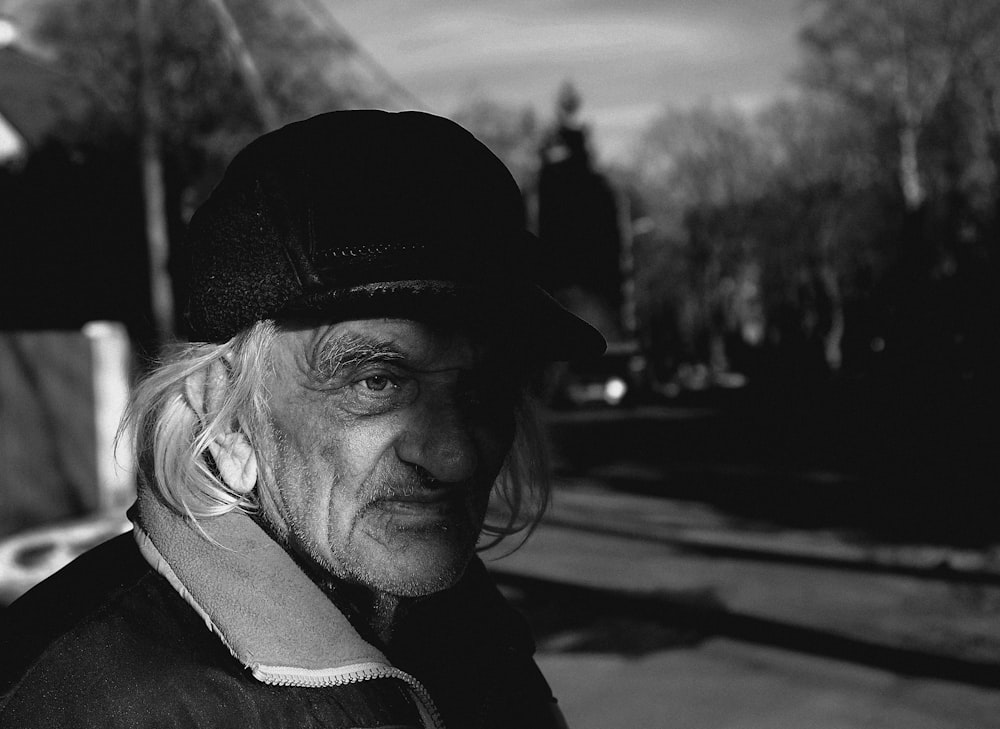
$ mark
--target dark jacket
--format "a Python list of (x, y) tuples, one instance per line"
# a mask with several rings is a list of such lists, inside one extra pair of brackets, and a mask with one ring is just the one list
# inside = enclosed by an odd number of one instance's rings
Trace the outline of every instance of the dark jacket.
[(7, 610), (0, 628), (0, 725), (3, 729), (107, 727), (329, 727), (399, 727), (446, 726), (450, 729), (517, 727), (547, 729), (563, 726), (549, 688), (532, 660), (533, 644), (522, 619), (506, 604), (477, 559), (456, 587), (425, 599), (412, 609), (389, 647), (362, 638), (344, 614), (296, 565), (285, 551), (246, 515), (231, 514), (203, 522), (216, 545), (166, 508), (146, 497), (137, 529), (90, 551), (19, 599)]

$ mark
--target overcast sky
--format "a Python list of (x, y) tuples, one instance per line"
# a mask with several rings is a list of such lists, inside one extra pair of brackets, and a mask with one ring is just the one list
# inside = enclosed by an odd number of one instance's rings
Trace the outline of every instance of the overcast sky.
[(432, 110), (448, 115), (475, 93), (518, 105), (530, 104), (548, 116), (556, 90), (564, 79), (572, 79), (583, 93), (583, 115), (595, 132), (597, 149), (606, 158), (621, 155), (652, 116), (666, 105), (688, 105), (707, 99), (750, 107), (760, 105), (791, 89), (790, 75), (797, 62), (796, 32), (802, 21), (802, 0), (412, 0), (323, 0), (337, 19), (384, 68)]
[[(432, 111), (447, 115), (476, 94), (519, 106), (532, 105), (544, 118), (551, 115), (555, 93), (563, 80), (573, 79), (584, 97), (583, 116), (595, 133), (593, 148), (604, 160), (623, 156), (650, 119), (666, 105), (685, 106), (707, 99), (749, 107), (760, 106), (792, 88), (790, 77), (798, 58), (796, 34), (801, 23), (803, 0), (301, 0), (326, 5), (332, 15), (378, 63)], [(38, 0), (0, 0), (0, 10), (14, 11)]]

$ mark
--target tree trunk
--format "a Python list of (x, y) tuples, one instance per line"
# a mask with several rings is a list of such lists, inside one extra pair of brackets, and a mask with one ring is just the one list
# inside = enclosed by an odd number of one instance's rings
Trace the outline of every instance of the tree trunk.
[(918, 153), (918, 129), (914, 125), (904, 124), (899, 133), (900, 154), (899, 167), (899, 178), (905, 204), (908, 211), (913, 211), (919, 208), (925, 199), (926, 194), (920, 176)]
[(839, 371), (843, 363), (843, 351), (842, 347), (845, 325), (843, 298), (837, 272), (829, 263), (823, 262), (820, 267), (819, 273), (821, 282), (830, 305), (830, 316), (829, 329), (824, 335), (824, 357), (827, 365), (831, 372)]

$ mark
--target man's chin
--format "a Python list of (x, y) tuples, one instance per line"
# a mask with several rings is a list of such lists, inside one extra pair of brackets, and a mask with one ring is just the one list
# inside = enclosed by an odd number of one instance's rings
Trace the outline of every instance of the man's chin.
[(371, 588), (402, 597), (418, 597), (432, 594), (453, 586), (463, 575), (474, 553), (474, 544), (455, 544), (444, 540), (426, 540), (414, 540), (403, 548), (384, 551), (376, 557), (367, 572), (366, 580)]
[(417, 597), (431, 594), (451, 587), (460, 579), (474, 554), (480, 527), (467, 507), (457, 514), (451, 509), (437, 515), (433, 509), (372, 509), (358, 519), (349, 539), (342, 549), (334, 551), (334, 572), (370, 589), (404, 597)]

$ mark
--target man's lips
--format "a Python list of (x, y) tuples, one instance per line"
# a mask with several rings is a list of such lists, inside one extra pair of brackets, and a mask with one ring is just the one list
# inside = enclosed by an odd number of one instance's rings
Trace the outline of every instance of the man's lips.
[(437, 489), (411, 493), (396, 494), (377, 499), (373, 504), (378, 510), (402, 513), (423, 514), (445, 514), (465, 508), (468, 495), (464, 489)]

